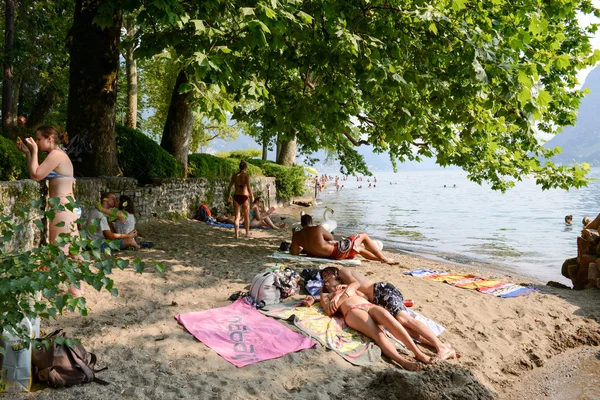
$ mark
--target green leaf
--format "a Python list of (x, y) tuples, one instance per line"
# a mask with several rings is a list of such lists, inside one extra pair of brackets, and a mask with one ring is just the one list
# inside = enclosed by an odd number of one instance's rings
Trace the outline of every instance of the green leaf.
[(517, 97), (518, 99), (522, 104), (530, 100), (531, 98), (531, 92), (529, 88), (523, 88), (520, 92)]
[(254, 16), (255, 14), (254, 8), (248, 7), (243, 7), (239, 9), (243, 16)]
[(430, 31), (435, 35), (439, 34), (438, 33), (437, 28), (435, 24), (435, 23), (431, 22), (428, 28), (429, 30)]
[(537, 104), (540, 106), (546, 106), (552, 101), (552, 97), (548, 91), (544, 90), (540, 90), (536, 99)]
[(555, 65), (557, 69), (561, 70), (567, 68), (570, 64), (570, 59), (569, 55), (565, 54), (561, 54), (554, 59), (554, 65)]
[(202, 33), (206, 31), (206, 28), (202, 20), (192, 20), (189, 22), (192, 22), (194, 24), (196, 33), (198, 34)]
[(518, 76), (518, 81), (523, 85), (529, 88), (531, 87), (533, 83), (530, 77), (523, 71), (519, 71)]
[(466, 8), (465, 4), (467, 0), (453, 0), (452, 3), (452, 8), (454, 11), (458, 11), (462, 10)]
[(306, 13), (302, 11), (299, 11), (297, 14), (298, 16), (302, 21), (303, 22), (307, 24), (311, 24), (313, 21), (313, 17)]

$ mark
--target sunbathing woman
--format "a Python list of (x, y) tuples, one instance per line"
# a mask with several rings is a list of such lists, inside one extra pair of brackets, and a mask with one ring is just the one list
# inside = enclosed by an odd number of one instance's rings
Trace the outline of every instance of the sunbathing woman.
[[(421, 365), (399, 354), (392, 342), (387, 338), (385, 333), (380, 329), (379, 325), (385, 326), (392, 335), (406, 345), (418, 360), (426, 364), (432, 363), (430, 357), (424, 354), (415, 344), (407, 332), (397, 320), (386, 310), (369, 302), (355, 292), (349, 291), (347, 285), (342, 285), (340, 280), (336, 280), (336, 291), (332, 293), (323, 293), (320, 297), (321, 306), (327, 314), (331, 315), (338, 311), (331, 308), (332, 299), (336, 299), (345, 321), (350, 327), (373, 339), (387, 357), (398, 363), (405, 369), (413, 371), (421, 370)], [(303, 302), (308, 307), (314, 303), (314, 298), (308, 296)]]
[[(31, 179), (38, 181), (49, 180), (49, 198), (59, 198), (61, 205), (69, 204), (68, 196), (75, 200), (73, 192), (74, 176), (74, 171), (72, 163), (68, 156), (60, 147), (61, 143), (68, 143), (67, 133), (50, 126), (42, 126), (36, 130), (36, 139), (26, 137), (25, 142), (18, 140), (17, 145), (18, 149), (26, 155), (28, 167)], [(58, 236), (62, 233), (75, 236), (79, 235), (76, 221), (78, 217), (76, 209), (72, 211), (65, 209), (55, 209), (55, 216), (49, 225), (49, 243), (55, 243)], [(72, 285), (68, 291), (76, 297), (83, 296), (83, 290), (77, 289)], [(38, 161), (38, 149), (43, 152), (48, 152), (47, 157), (40, 165)], [(68, 255), (69, 244), (60, 248)]]
[[(234, 219), (234, 225), (235, 237), (238, 238), (239, 234), (240, 207), (243, 211), (244, 215), (244, 225), (247, 237), (249, 237), (249, 230), (250, 226), (249, 219), (249, 198), (253, 201), (254, 197), (250, 183), (250, 179), (248, 175), (247, 176), (248, 164), (242, 159), (239, 164), (239, 172), (232, 175), (227, 191), (228, 201), (233, 202), (235, 218)], [(230, 194), (231, 188), (235, 184), (235, 189), (233, 199)]]
[(264, 226), (277, 230), (286, 228), (288, 224), (282, 223), (276, 226), (270, 218), (270, 217), (275, 210), (272, 206), (267, 212), (264, 208), (264, 199), (260, 197), (256, 198), (250, 211), (250, 214), (252, 217), (250, 224), (253, 228)]

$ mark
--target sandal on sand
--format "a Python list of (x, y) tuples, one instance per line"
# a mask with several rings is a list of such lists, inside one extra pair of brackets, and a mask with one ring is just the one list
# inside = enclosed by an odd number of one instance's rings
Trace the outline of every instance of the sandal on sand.
[(151, 241), (147, 241), (139, 243), (141, 249), (142, 248), (150, 248), (154, 247), (154, 243)]

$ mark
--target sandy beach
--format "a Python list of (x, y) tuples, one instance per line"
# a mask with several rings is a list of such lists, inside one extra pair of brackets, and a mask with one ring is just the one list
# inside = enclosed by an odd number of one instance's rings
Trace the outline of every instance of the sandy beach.
[[(428, 367), (420, 373), (405, 372), (384, 358), (374, 367), (355, 367), (322, 346), (237, 369), (191, 335), (173, 319), (176, 314), (230, 305), (227, 299), (233, 292), (245, 289), (254, 275), (275, 263), (266, 256), (276, 250), (282, 240), (290, 240), (290, 230), (278, 231), (253, 230), (251, 239), (234, 240), (232, 229), (214, 228), (193, 220), (155, 221), (138, 227), (140, 235), (155, 242), (154, 249), (120, 253), (125, 258), (139, 257), (149, 263), (153, 260), (165, 264), (165, 274), (158, 274), (150, 264), (141, 276), (130, 269), (113, 274), (119, 297), (86, 288), (89, 317), (67, 314), (58, 320), (42, 323), (46, 333), (60, 326), (71, 336), (80, 338), (86, 348), (98, 356), (100, 367), (109, 366), (97, 376), (111, 383), (108, 387), (92, 384), (57, 390), (36, 386), (31, 394), (5, 394), (6, 399), (269, 399), (340, 399), (352, 396), (358, 399), (441, 399), (445, 398), (478, 399), (491, 398), (512, 399), (550, 397), (573, 373), (577, 361), (600, 353), (600, 289), (578, 292), (550, 287), (518, 277), (464, 267), (405, 254), (385, 253), (400, 263), (394, 266), (363, 260), (360, 271), (374, 281), (390, 281), (402, 291), (405, 298), (415, 300), (414, 309), (444, 326), (443, 341), (451, 344), (462, 355), (459, 360)], [(417, 267), (452, 272), (466, 272), (515, 283), (535, 284), (541, 291), (526, 297), (504, 299), (402, 274)], [(300, 271), (310, 264), (290, 263), (285, 265)], [(282, 321), (292, 329), (297, 330), (290, 322)]]

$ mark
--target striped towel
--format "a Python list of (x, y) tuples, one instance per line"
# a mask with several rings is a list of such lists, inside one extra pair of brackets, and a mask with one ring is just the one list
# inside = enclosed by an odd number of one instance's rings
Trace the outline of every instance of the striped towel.
[(495, 280), (489, 280), (472, 275), (465, 275), (446, 273), (424, 269), (418, 269), (413, 271), (405, 272), (405, 274), (430, 280), (444, 282), (457, 287), (479, 291), (479, 292), (492, 295), (503, 298), (510, 298), (528, 295), (539, 290), (530, 286), (523, 286), (510, 283), (506, 283)]

